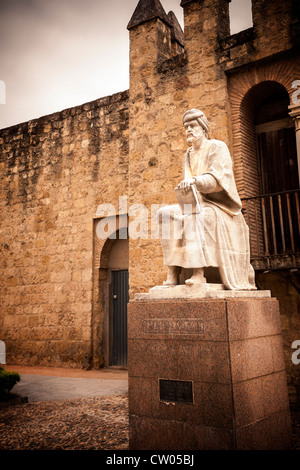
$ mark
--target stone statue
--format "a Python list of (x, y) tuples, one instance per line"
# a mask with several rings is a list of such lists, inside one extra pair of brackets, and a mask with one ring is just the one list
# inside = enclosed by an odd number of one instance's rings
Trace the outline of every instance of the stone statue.
[(158, 212), (161, 245), (163, 250), (164, 263), (168, 268), (168, 275), (164, 285), (171, 286), (179, 284), (179, 275), (182, 268), (193, 269), (193, 275), (185, 281), (185, 285), (197, 285), (205, 283), (204, 268), (211, 267), (217, 267), (225, 289), (236, 290), (255, 290), (254, 271), (250, 263), (249, 230), (241, 211), (241, 201), (237, 192), (229, 149), (224, 142), (209, 138), (209, 123), (203, 112), (196, 109), (191, 109), (183, 114), (183, 123), (186, 133), (187, 141), (190, 146), (184, 157), (183, 179), (175, 189), (178, 204), (161, 208)]

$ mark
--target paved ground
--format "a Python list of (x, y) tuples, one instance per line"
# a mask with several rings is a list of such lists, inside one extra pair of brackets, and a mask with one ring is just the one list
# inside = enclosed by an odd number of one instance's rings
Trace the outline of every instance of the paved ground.
[(108, 368), (104, 368), (97, 370), (89, 370), (68, 368), (54, 367), (32, 366), (12, 365), (6, 364), (2, 366), (7, 370), (15, 371), (20, 373), (44, 376), (70, 377), (89, 378), (104, 378), (112, 380), (119, 379), (128, 379), (128, 374), (127, 369), (123, 368), (118, 368), (114, 367)]
[[(82, 370), (38, 367), (32, 368), (10, 365), (6, 365), (5, 369), (19, 372), (21, 376), (21, 382), (14, 387), (12, 392), (23, 397), (28, 397), (28, 403), (18, 403), (8, 406), (0, 407), (0, 450), (97, 450), (128, 450), (129, 437), (127, 381), (128, 377), (126, 370), (112, 369), (103, 369), (99, 371), (86, 371)], [(300, 408), (296, 401), (296, 396), (291, 393), (291, 414), (293, 426), (293, 446), (294, 450), (300, 450)]]
[[(26, 367), (10, 365), (5, 365), (5, 369), (19, 373), (22, 379), (12, 390), (13, 399), (8, 402), (0, 402), (0, 450), (127, 450), (129, 436), (128, 413), (128, 375), (126, 370), (112, 369), (103, 369), (99, 371), (38, 367)], [(27, 397), (29, 402), (20, 402), (21, 397)]]
[(128, 374), (126, 370), (114, 369), (104, 369), (97, 371), (88, 371), (77, 369), (69, 369), (38, 367), (28, 367), (9, 365), (5, 365), (6, 370), (14, 371), (19, 373), (21, 377), (21, 381), (13, 388), (12, 392), (17, 395), (28, 398), (28, 402), (48, 401), (70, 399), (117, 395), (125, 394), (128, 390)]
[(73, 369), (64, 369), (40, 367), (33, 368), (20, 366), (6, 365), (5, 369), (17, 372), (21, 375), (21, 381), (13, 388), (12, 392), (23, 397), (28, 397), (28, 402), (47, 401), (83, 398), (116, 395), (127, 393), (128, 387), (128, 376), (127, 371), (123, 370), (104, 369), (97, 371), (88, 371)]

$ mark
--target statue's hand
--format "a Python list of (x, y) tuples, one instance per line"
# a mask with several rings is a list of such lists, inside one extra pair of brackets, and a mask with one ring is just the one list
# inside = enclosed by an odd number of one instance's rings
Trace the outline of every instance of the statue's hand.
[(180, 182), (177, 187), (178, 188), (186, 194), (191, 190), (192, 183), (193, 184), (195, 184), (195, 179), (193, 178), (189, 179), (186, 179)]

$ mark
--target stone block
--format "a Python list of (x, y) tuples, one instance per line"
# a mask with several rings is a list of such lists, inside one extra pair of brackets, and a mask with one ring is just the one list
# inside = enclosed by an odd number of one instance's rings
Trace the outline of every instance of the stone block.
[(239, 340), (254, 337), (274, 335), (281, 333), (281, 327), (278, 302), (274, 299), (267, 298), (269, 299), (262, 300), (252, 299), (253, 300), (245, 299), (231, 301), (229, 299), (227, 303), (228, 309), (228, 316), (229, 336), (231, 341)]
[(231, 344), (231, 360), (232, 380), (235, 382), (268, 374), (274, 373), (273, 366), (271, 342), (271, 337), (263, 337), (261, 338), (254, 338), (233, 342)]
[(217, 448), (221, 450), (232, 450), (234, 443), (234, 438), (232, 430), (225, 430), (221, 428), (217, 428), (192, 424), (181, 421), (150, 418), (143, 418), (136, 415), (131, 416), (129, 437), (131, 449), (146, 450), (192, 450), (204, 448), (207, 450), (215, 450)]
[[(130, 448), (137, 450), (155, 449), (162, 450), (198, 449), (203, 450), (238, 449), (289, 449), (291, 428), (288, 397), (281, 336), (278, 302), (272, 298), (236, 298), (225, 299), (135, 300), (128, 304), (128, 323)], [(166, 388), (162, 388), (162, 384), (167, 384)]]
[(235, 417), (237, 427), (247, 426), (249, 422), (255, 422), (264, 419), (268, 416), (275, 414), (279, 411), (286, 411), (289, 407), (288, 397), (286, 393), (286, 377), (284, 372), (280, 372), (249, 380), (239, 382), (233, 385), (233, 393), (235, 408)]
[(271, 415), (261, 420), (259, 420), (241, 428), (237, 428), (236, 433), (236, 445), (239, 450), (285, 450), (289, 449), (291, 444), (290, 421), (290, 414), (289, 410), (285, 410), (273, 415)]

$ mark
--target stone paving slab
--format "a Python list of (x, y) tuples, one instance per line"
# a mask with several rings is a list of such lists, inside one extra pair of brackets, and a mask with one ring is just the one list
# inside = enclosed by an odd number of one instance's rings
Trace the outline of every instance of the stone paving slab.
[(21, 378), (20, 382), (15, 385), (12, 391), (13, 394), (22, 397), (27, 397), (29, 402), (47, 401), (96, 397), (126, 394), (128, 390), (128, 374), (126, 370), (109, 369), (102, 369), (98, 371), (89, 371), (74, 369), (66, 369), (42, 367), (36, 367), (32, 368), (24, 366), (15, 366), (11, 365), (4, 368), (8, 370), (18, 372)]
[(95, 370), (89, 370), (72, 368), (68, 368), (43, 366), (32, 366), (20, 365), (4, 364), (3, 366), (6, 370), (18, 372), (20, 374), (38, 375), (47, 376), (89, 378), (107, 379), (114, 380), (116, 379), (121, 380), (127, 380), (128, 376), (128, 370), (124, 368), (111, 367), (103, 368)]
[(128, 388), (128, 384), (127, 380), (109, 380), (93, 379), (62, 377), (40, 376), (34, 375), (22, 374), (20, 382), (13, 388), (13, 393), (24, 397), (28, 397), (28, 402), (47, 401), (94, 397), (102, 396), (117, 395), (127, 393)]

